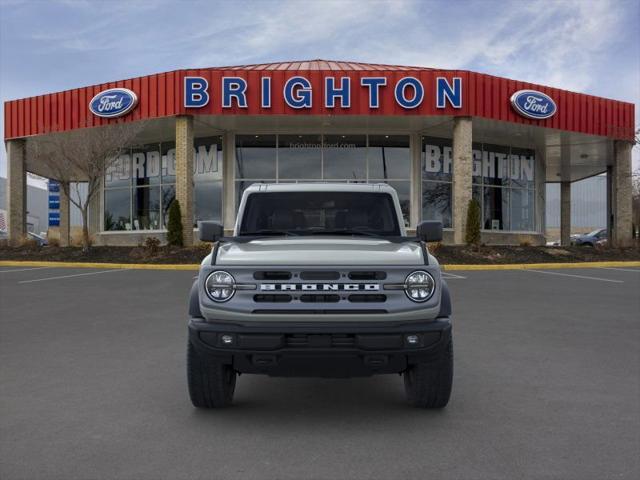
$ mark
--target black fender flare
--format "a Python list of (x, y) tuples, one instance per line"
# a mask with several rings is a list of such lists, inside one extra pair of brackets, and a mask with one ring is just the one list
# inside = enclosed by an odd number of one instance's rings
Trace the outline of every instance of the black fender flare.
[(200, 308), (199, 303), (198, 284), (198, 280), (196, 279), (193, 284), (190, 291), (189, 306), (189, 316), (193, 318), (203, 318)]
[(445, 280), (442, 278), (442, 291), (441, 296), (440, 309), (438, 317), (449, 317), (452, 313), (451, 298), (448, 286)]

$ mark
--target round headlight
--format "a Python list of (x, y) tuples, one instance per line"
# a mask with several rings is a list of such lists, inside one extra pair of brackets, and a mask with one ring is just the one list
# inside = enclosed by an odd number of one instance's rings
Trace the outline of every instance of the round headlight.
[(433, 294), (435, 290), (435, 280), (430, 274), (425, 271), (415, 271), (407, 276), (405, 283), (405, 292), (409, 299), (416, 302), (423, 302), (428, 300)]
[(220, 302), (224, 302), (230, 299), (235, 294), (235, 280), (228, 272), (222, 271), (213, 271), (207, 278), (205, 284), (205, 290), (207, 294), (213, 301)]

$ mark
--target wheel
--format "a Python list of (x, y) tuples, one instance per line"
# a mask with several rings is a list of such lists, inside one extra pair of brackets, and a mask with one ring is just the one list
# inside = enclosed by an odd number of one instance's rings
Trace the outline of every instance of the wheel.
[(196, 407), (203, 408), (219, 408), (227, 406), (231, 404), (235, 388), (236, 380), (236, 373), (230, 365), (226, 365), (220, 362), (206, 359), (199, 355), (191, 342), (189, 342), (187, 356), (187, 374), (189, 393), (192, 404)]
[(404, 378), (405, 390), (408, 402), (415, 407), (424, 408), (442, 408), (446, 406), (449, 400), (452, 388), (453, 372), (453, 350), (452, 341), (451, 339), (445, 348), (442, 356), (437, 362), (425, 363), (421, 363), (410, 366), (404, 373)]

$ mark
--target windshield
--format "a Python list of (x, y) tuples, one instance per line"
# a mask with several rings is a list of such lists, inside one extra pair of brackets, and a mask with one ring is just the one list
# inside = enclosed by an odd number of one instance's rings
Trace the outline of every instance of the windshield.
[(248, 195), (240, 228), (239, 235), (323, 235), (399, 236), (401, 234), (392, 195), (385, 193), (343, 192), (261, 192)]

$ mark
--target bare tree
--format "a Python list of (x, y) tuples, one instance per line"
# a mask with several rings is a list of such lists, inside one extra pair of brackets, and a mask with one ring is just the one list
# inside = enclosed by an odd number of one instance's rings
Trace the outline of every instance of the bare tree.
[[(27, 143), (27, 157), (46, 168), (52, 178), (60, 182), (64, 193), (72, 204), (80, 210), (82, 217), (82, 240), (83, 250), (87, 251), (90, 247), (88, 224), (89, 205), (99, 194), (102, 180), (109, 169), (117, 160), (118, 156), (134, 143), (142, 128), (140, 124), (130, 123), (128, 124), (115, 124), (61, 133), (54, 133), (46, 136), (29, 139)], [(87, 193), (84, 199), (79, 190), (78, 182), (87, 183)], [(75, 185), (75, 196), (71, 191), (71, 184)]]

